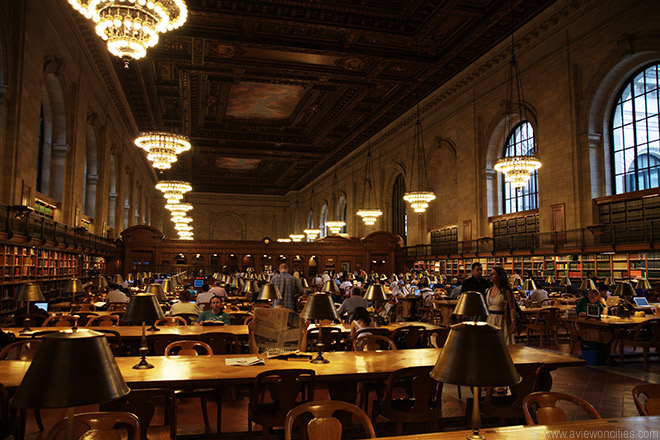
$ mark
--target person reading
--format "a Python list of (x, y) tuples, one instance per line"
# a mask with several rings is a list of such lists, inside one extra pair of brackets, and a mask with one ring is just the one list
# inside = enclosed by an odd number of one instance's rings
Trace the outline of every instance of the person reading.
[(231, 322), (230, 316), (225, 312), (220, 298), (214, 295), (210, 302), (211, 310), (207, 310), (202, 312), (197, 319), (196, 323), (202, 325), (206, 322), (213, 322), (217, 323), (221, 322), (225, 325), (229, 325)]

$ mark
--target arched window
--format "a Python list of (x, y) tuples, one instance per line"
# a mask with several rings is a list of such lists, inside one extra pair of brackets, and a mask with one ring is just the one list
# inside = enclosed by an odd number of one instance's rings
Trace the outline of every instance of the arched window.
[(48, 63), (47, 70), (44, 74), (44, 80), (42, 87), (41, 119), (38, 150), (37, 191), (38, 191), (59, 201), (63, 201), (64, 180), (66, 165), (66, 157), (68, 149), (66, 131), (66, 109), (64, 95), (59, 77), (48, 71), (52, 69), (52, 63)]
[(396, 179), (393, 187), (392, 198), (392, 232), (397, 235), (401, 235), (405, 242), (407, 234), (407, 221), (406, 206), (403, 197), (406, 191), (406, 185), (404, 176), (401, 173)]
[[(534, 171), (526, 185), (520, 189), (514, 189), (509, 182), (505, 182), (503, 186), (504, 214), (519, 212), (538, 208), (538, 172)], [(534, 133), (532, 125), (527, 121), (522, 121), (511, 132), (508, 137), (505, 145), (504, 154), (505, 157), (518, 156), (525, 156), (534, 154), (536, 149), (536, 145)]]
[(619, 194), (628, 192), (653, 188), (660, 186), (660, 134), (658, 105), (659, 97), (659, 72), (660, 64), (656, 64), (633, 75), (632, 79), (624, 85), (616, 100), (611, 122), (613, 167), (614, 179), (614, 193)]
[(321, 237), (323, 237), (327, 236), (327, 228), (326, 224), (328, 215), (328, 208), (326, 204), (325, 203), (322, 207), (320, 217), (319, 229), (321, 230)]

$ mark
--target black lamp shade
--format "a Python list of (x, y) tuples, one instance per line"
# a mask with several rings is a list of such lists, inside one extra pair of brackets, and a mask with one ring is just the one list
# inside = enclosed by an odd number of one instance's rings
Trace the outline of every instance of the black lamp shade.
[(473, 291), (462, 292), (453, 313), (460, 316), (488, 316), (489, 314), (488, 309), (485, 302), (484, 297), (481, 293)]
[(366, 301), (384, 301), (387, 299), (385, 291), (383, 286), (379, 284), (371, 284), (367, 289), (365, 297)]
[(103, 276), (95, 276), (92, 281), (94, 287), (100, 288), (104, 288), (108, 286), (108, 282), (106, 278)]
[(532, 291), (537, 289), (535, 282), (531, 279), (527, 279), (526, 281), (525, 279), (523, 286), (523, 290), (528, 291)]
[(263, 284), (263, 286), (257, 298), (258, 301), (269, 300), (282, 299), (279, 289), (276, 285), (269, 283)]
[(568, 277), (562, 277), (561, 282), (560, 280), (560, 285), (563, 286), (570, 286), (571, 284), (570, 278)]
[(323, 320), (328, 319), (332, 320), (339, 319), (331, 295), (324, 293), (317, 293), (309, 296), (306, 304), (300, 315), (302, 319), (315, 320)]
[(174, 294), (175, 292), (174, 282), (170, 279), (169, 279), (162, 281), (161, 287), (165, 295), (170, 294)]
[(580, 285), (580, 290), (595, 290), (596, 288), (595, 284), (592, 279), (586, 278), (584, 279), (583, 279)]
[(167, 301), (167, 297), (164, 290), (162, 285), (158, 284), (150, 284), (145, 291), (145, 293), (154, 295), (158, 301), (162, 302), (166, 302)]
[(80, 280), (76, 278), (72, 278), (74, 279), (69, 280), (66, 285), (64, 291), (64, 293), (74, 294), (77, 293), (82, 293), (85, 291)]
[(253, 279), (251, 279), (245, 283), (243, 287), (243, 291), (246, 295), (250, 295), (250, 296), (255, 293), (259, 292), (259, 289), (257, 281)]
[(652, 289), (652, 287), (649, 282), (646, 278), (641, 278), (639, 279), (636, 287), (637, 289), (650, 290)]
[(550, 275), (545, 277), (545, 283), (550, 284), (554, 284), (555, 282), (555, 277)]
[(87, 330), (78, 330), (45, 335), (37, 352), (11, 402), (15, 406), (21, 408), (64, 408), (105, 402), (123, 397), (130, 391), (123, 378), (103, 334)]
[(332, 280), (329, 280), (324, 283), (322, 287), (321, 291), (325, 293), (339, 294), (340, 292), (338, 285)]
[(131, 297), (127, 307), (126, 311), (122, 317), (123, 322), (137, 323), (158, 321), (165, 318), (164, 314), (154, 294), (138, 294)]
[(491, 325), (483, 323), (473, 324), (462, 323), (452, 327), (436, 364), (430, 374), (436, 380), (447, 383), (475, 387), (511, 386), (520, 382), (521, 378), (516, 370), (506, 346), (500, 329)]
[(633, 297), (637, 295), (636, 294), (635, 290), (630, 283), (626, 282), (621, 282), (616, 285), (616, 287), (614, 293), (615, 296), (623, 297), (627, 297), (629, 296)]
[(116, 284), (120, 284), (124, 282), (124, 280), (121, 274), (114, 274), (112, 278), (112, 282)]
[(45, 299), (40, 288), (38, 284), (34, 283), (23, 283), (20, 287), (15, 299), (16, 302), (22, 301), (37, 302), (41, 301), (45, 301)]
[(309, 284), (306, 278), (301, 278), (301, 284), (303, 288), (308, 289), (310, 288)]

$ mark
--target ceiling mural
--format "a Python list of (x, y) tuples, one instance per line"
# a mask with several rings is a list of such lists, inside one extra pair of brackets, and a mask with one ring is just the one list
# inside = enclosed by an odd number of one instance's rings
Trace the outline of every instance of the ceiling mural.
[(304, 94), (304, 87), (297, 86), (243, 82), (237, 85), (232, 85), (230, 89), (227, 106), (227, 115), (237, 118), (252, 119), (285, 119), (290, 116)]
[(255, 170), (261, 162), (261, 160), (255, 159), (233, 158), (216, 158), (216, 167), (218, 168), (234, 170)]

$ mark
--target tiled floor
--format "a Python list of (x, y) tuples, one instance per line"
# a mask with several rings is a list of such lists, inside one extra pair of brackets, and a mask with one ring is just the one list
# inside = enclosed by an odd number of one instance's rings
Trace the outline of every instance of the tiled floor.
[[(618, 366), (561, 368), (552, 372), (553, 382), (553, 391), (562, 391), (585, 399), (594, 405), (603, 417), (637, 416), (637, 411), (633, 403), (631, 390), (635, 385), (646, 382), (660, 383), (660, 363), (655, 356), (650, 363), (649, 373), (643, 371), (641, 359), (633, 358), (627, 359), (624, 369)], [(240, 393), (236, 400), (232, 400), (228, 391), (224, 396), (222, 425), (223, 437), (244, 437), (243, 434), (226, 435), (225, 433), (245, 432), (247, 428), (247, 409), (248, 399), (245, 393)], [(200, 409), (199, 399), (187, 399), (180, 404), (178, 414), (179, 434), (204, 434), (204, 429)], [(467, 387), (462, 388), (463, 401), (458, 399), (457, 387), (453, 385), (445, 385), (443, 397), (443, 417), (462, 417), (465, 410), (465, 398), (472, 395)], [(65, 415), (65, 410), (43, 410), (42, 415), (47, 432), (54, 422)], [(39, 440), (45, 436), (38, 431), (31, 411), (28, 417), (27, 440)], [(379, 425), (376, 430), (378, 435), (394, 435), (393, 426)], [(570, 419), (580, 419), (584, 417), (580, 410), (566, 407)], [(215, 426), (215, 403), (209, 403), (209, 414), (211, 418), (211, 427)], [(329, 399), (327, 390), (321, 389), (316, 392), (316, 399)], [(98, 407), (90, 406), (75, 411), (96, 411)], [(424, 427), (411, 427), (412, 432), (423, 432)], [(561, 345), (557, 350), (565, 353), (569, 348), (565, 345)], [(276, 431), (272, 438), (283, 438), (281, 431)], [(258, 433), (255, 438), (262, 437)]]

